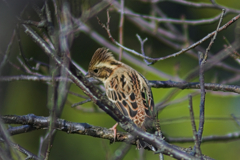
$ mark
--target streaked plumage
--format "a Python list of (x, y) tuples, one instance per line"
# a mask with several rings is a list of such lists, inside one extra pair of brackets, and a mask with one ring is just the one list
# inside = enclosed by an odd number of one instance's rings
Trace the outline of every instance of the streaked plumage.
[(151, 123), (153, 119), (153, 110), (154, 104), (151, 90), (148, 84), (146, 79), (139, 73), (135, 70), (129, 66), (121, 62), (116, 60), (108, 50), (104, 48), (98, 48), (95, 52), (89, 65), (88, 72), (88, 77), (93, 77), (103, 82), (106, 89), (106, 94), (110, 101), (112, 101), (124, 115), (129, 117), (138, 127), (144, 130), (151, 126)]

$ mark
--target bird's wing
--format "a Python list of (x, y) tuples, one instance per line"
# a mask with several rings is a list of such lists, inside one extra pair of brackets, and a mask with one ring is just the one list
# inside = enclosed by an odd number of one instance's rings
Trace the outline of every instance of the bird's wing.
[[(106, 93), (109, 99), (110, 100), (115, 103), (115, 104), (118, 108), (124, 115), (129, 117), (138, 125), (142, 125), (146, 116), (152, 117), (153, 106), (154, 106), (151, 90), (148, 86), (147, 83), (146, 79), (144, 77), (134, 70), (130, 71), (132, 72), (124, 72), (124, 73), (113, 76), (109, 82), (105, 84), (106, 89)], [(137, 120), (139, 120), (139, 124), (138, 122)]]

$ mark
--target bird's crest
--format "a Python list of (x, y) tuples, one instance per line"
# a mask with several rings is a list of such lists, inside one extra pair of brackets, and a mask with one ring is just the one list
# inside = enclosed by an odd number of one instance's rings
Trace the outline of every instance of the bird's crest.
[(101, 64), (102, 63), (114, 61), (116, 61), (111, 52), (109, 52), (109, 50), (105, 48), (100, 48), (96, 50), (93, 56), (89, 65), (89, 68), (92, 68), (93, 66), (97, 66)]

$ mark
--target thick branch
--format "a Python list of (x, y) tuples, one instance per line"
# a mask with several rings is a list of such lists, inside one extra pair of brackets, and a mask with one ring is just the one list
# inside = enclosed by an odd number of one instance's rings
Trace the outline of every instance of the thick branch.
[[(112, 130), (101, 127), (94, 126), (86, 123), (76, 123), (67, 121), (63, 119), (57, 119), (54, 125), (57, 130), (65, 132), (69, 134), (78, 134), (90, 136), (98, 138), (107, 139), (111, 141), (112, 142), (114, 138), (114, 134)], [(36, 116), (32, 114), (28, 114), (28, 115), (21, 116), (13, 115), (8, 115), (2, 116), (3, 121), (7, 124), (18, 124), (29, 125), (37, 129), (48, 129), (49, 123), (49, 117)], [(124, 132), (117, 132), (116, 142), (126, 142), (135, 145), (135, 141), (132, 140), (132, 135), (128, 133)], [(185, 155), (187, 153), (191, 153), (191, 149), (182, 148), (174, 145), (168, 144), (162, 140), (161, 140), (163, 144), (167, 146), (172, 148), (172, 152), (174, 152), (174, 150), (180, 150), (183, 152), (178, 152), (179, 156), (181, 156), (187, 158)], [(149, 136), (151, 137), (149, 138), (155, 138), (150, 134), (146, 134), (142, 131), (144, 137)], [(169, 155), (168, 151), (163, 149), (162, 153), (165, 154)], [(204, 159), (211, 159), (210, 157), (204, 156)], [(195, 157), (189, 156), (188, 158), (196, 159)], [(157, 139), (155, 139), (155, 143), (157, 143)], [(131, 140), (130, 142), (128, 141)]]

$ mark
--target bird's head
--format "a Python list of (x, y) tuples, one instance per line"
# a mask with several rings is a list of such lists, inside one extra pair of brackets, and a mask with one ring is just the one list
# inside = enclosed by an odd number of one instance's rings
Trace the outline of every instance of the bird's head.
[(107, 51), (109, 50), (105, 48), (100, 48), (96, 50), (91, 60), (88, 68), (88, 72), (86, 76), (87, 77), (92, 77), (97, 79), (103, 82), (110, 76), (114, 69), (116, 69), (120, 64), (120, 62), (115, 59), (111, 53), (111, 52)]

